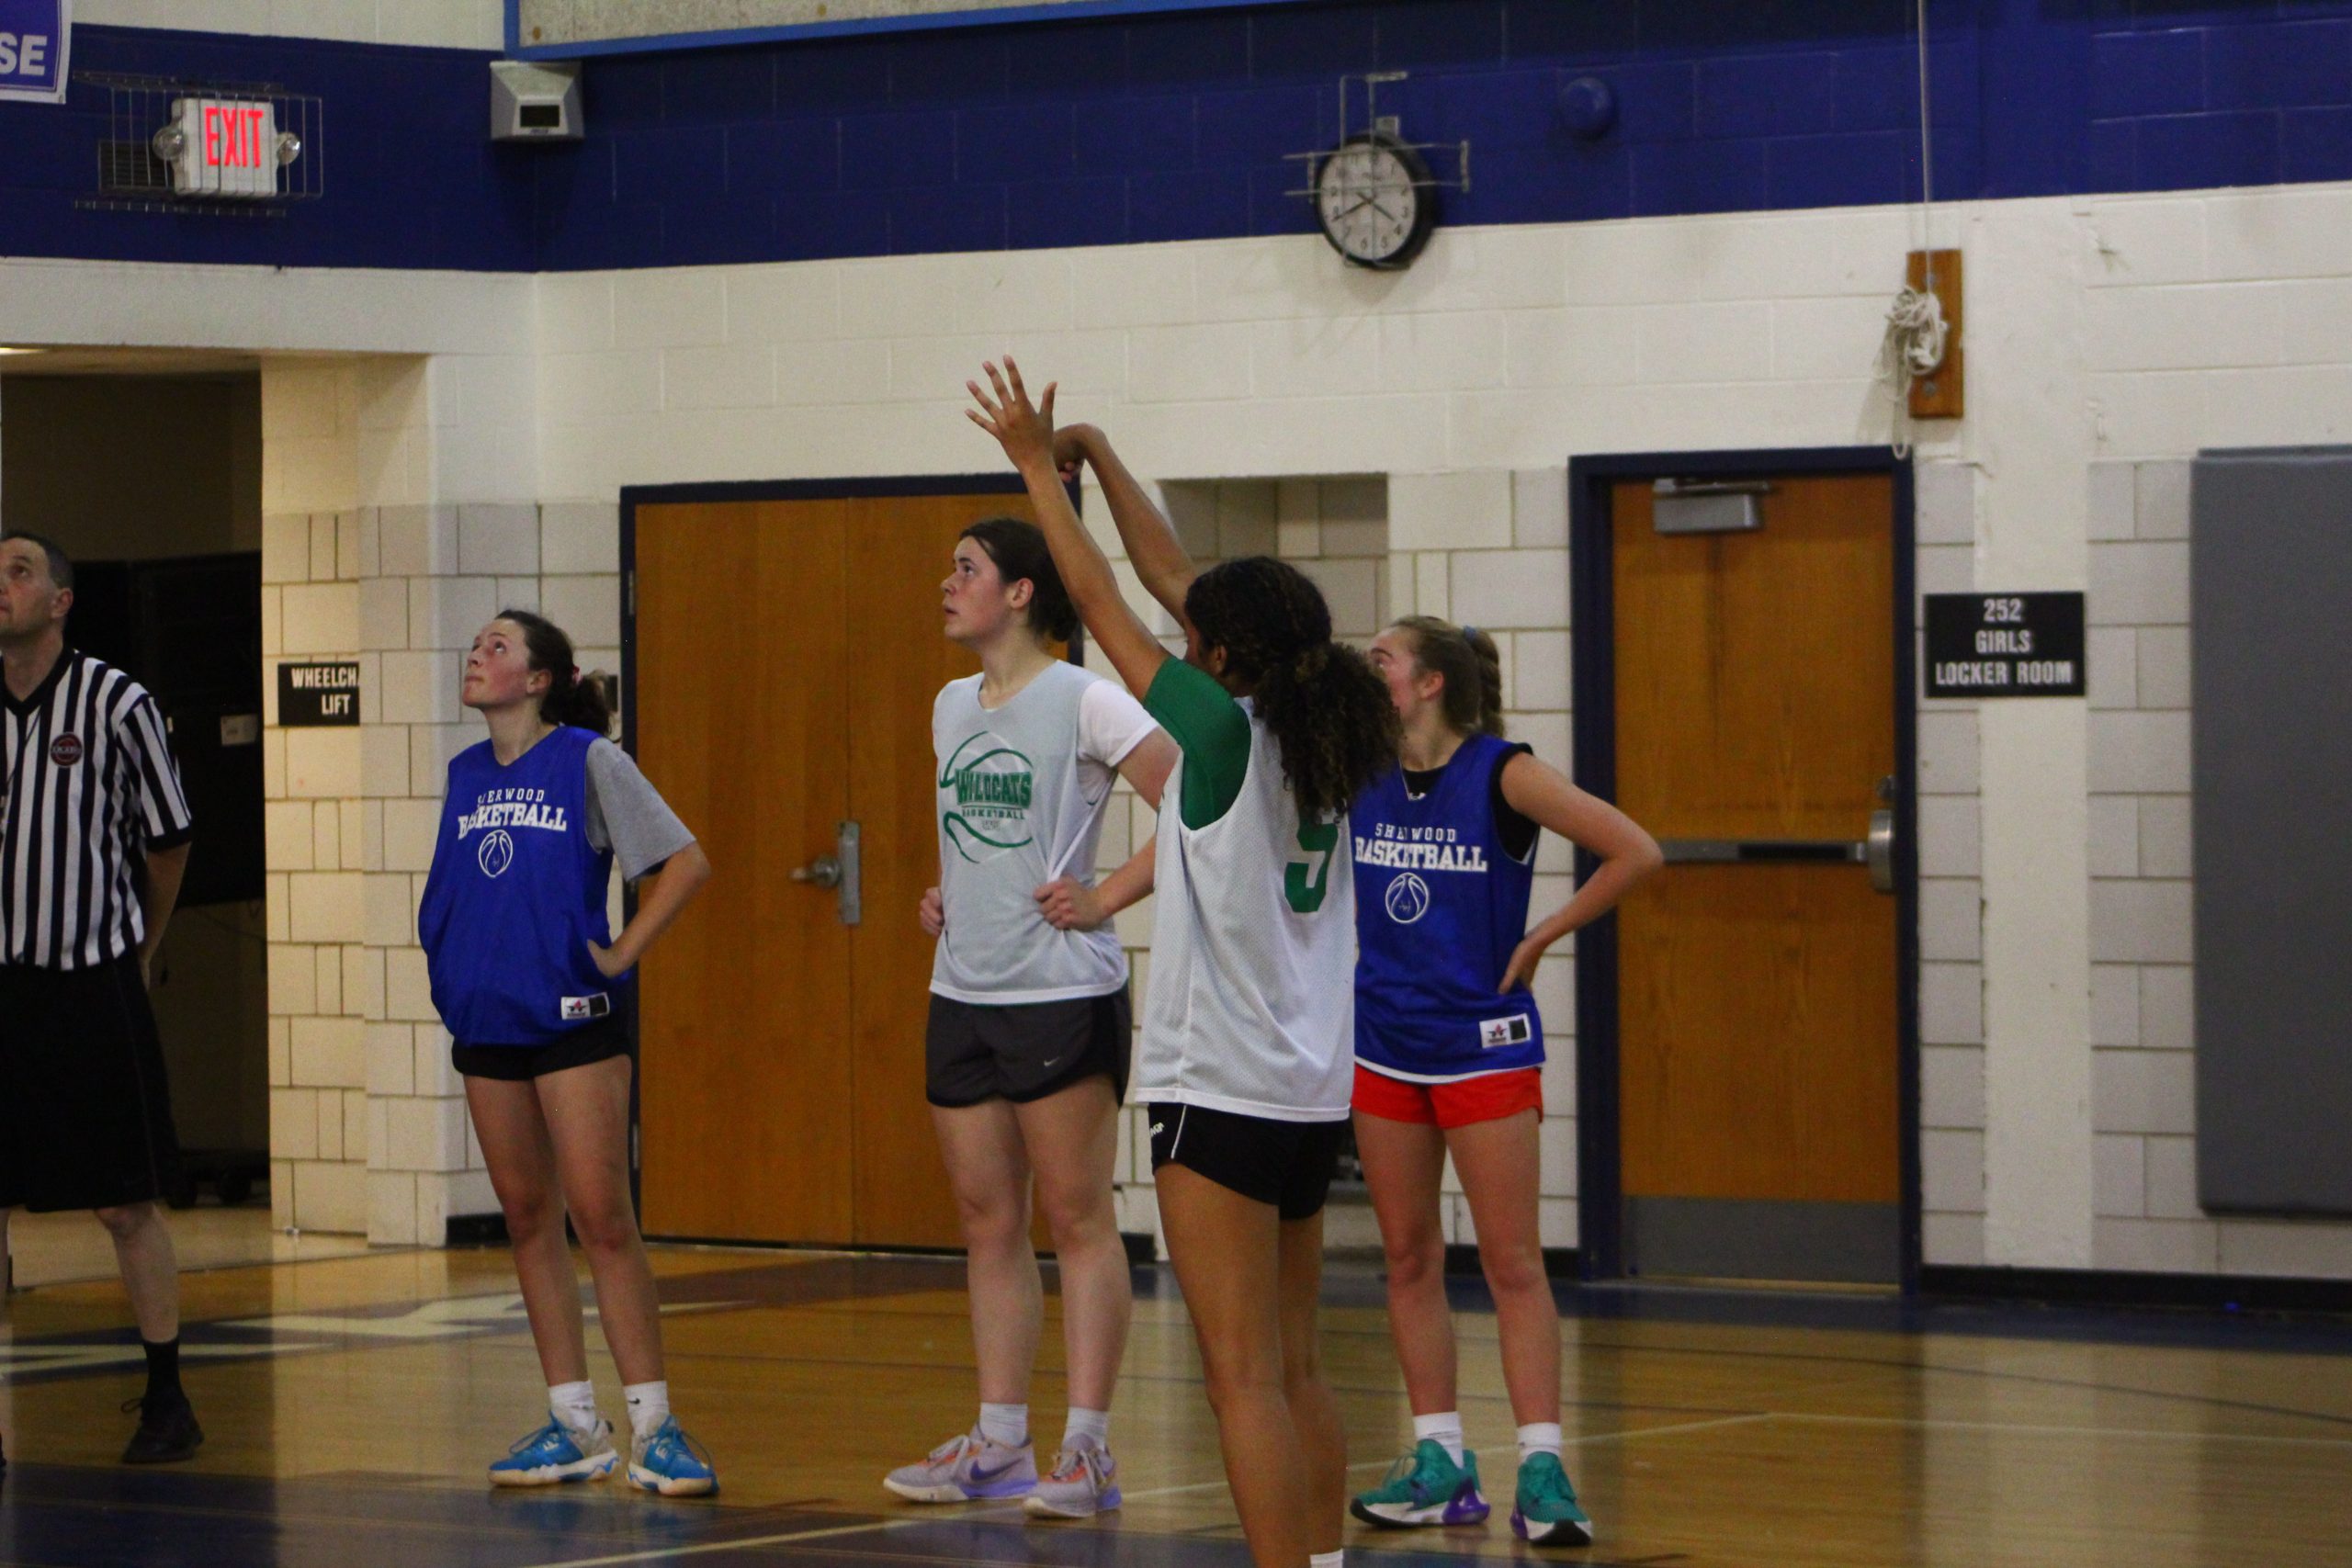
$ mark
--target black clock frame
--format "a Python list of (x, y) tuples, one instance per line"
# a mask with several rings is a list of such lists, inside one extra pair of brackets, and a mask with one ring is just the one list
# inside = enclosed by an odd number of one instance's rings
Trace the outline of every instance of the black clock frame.
[[(1416, 148), (1392, 133), (1375, 130), (1350, 135), (1326, 155), (1307, 198), (1316, 214), (1317, 231), (1346, 263), (1371, 270), (1402, 270), (1410, 265), (1427, 243), (1438, 219), (1438, 182)], [(1322, 172), (1335, 159), (1353, 148), (1364, 145), (1375, 146), (1395, 156), (1409, 176), (1417, 197), (1415, 222), (1399, 249), (1384, 258), (1371, 261), (1352, 254), (1342, 246), (1323, 217), (1320, 198)]]

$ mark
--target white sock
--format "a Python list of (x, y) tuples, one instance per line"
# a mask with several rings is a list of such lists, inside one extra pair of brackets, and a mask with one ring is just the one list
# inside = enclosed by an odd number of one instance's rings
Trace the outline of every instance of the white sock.
[(979, 1430), (984, 1439), (1002, 1446), (1018, 1447), (1028, 1442), (1028, 1407), (1026, 1404), (999, 1404), (982, 1403), (979, 1407)]
[(1344, 1549), (1325, 1553), (1310, 1555), (1309, 1568), (1343, 1568)]
[(1433, 1439), (1442, 1446), (1454, 1464), (1459, 1467), (1464, 1463), (1464, 1432), (1461, 1416), (1457, 1411), (1414, 1416), (1414, 1432), (1416, 1442)]
[(1062, 1449), (1070, 1450), (1083, 1446), (1107, 1450), (1107, 1436), (1110, 1417), (1107, 1410), (1092, 1410), (1071, 1407), (1068, 1414)]
[(1562, 1426), (1558, 1423), (1535, 1423), (1520, 1426), (1517, 1429), (1518, 1446), (1521, 1463), (1536, 1453), (1548, 1453), (1556, 1459), (1560, 1457), (1562, 1449)]
[(570, 1431), (583, 1437), (594, 1436), (600, 1425), (593, 1382), (587, 1380), (548, 1386), (548, 1402), (551, 1414)]
[(639, 1438), (648, 1438), (671, 1417), (669, 1388), (665, 1380), (625, 1386), (624, 1391), (633, 1434)]

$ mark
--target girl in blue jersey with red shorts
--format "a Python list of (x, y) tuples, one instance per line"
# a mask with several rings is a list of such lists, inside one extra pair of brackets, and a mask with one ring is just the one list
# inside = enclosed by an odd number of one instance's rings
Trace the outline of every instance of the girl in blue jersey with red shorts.
[[(1391, 1325), (1415, 1419), (1416, 1448), (1351, 1506), (1366, 1522), (1396, 1528), (1476, 1523), (1489, 1513), (1457, 1411), (1455, 1349), (1444, 1285), (1439, 1188), (1450, 1153), (1472, 1209), (1482, 1266), (1496, 1304), (1506, 1383), (1518, 1427), (1520, 1462), (1512, 1525), (1529, 1541), (1588, 1545), (1593, 1533), (1561, 1463), (1559, 1331), (1538, 1229), (1544, 1023), (1528, 984), (1549, 946), (1608, 911), (1662, 860), (1654, 840), (1615, 807), (1583, 792), (1522, 746), (1504, 741), (1499, 658), (1489, 637), (1419, 615), (1388, 627), (1371, 649), (1403, 723), (1399, 767), (1357, 800), (1352, 814), (1359, 942), (1355, 1029), (1354, 1133), (1386, 1253)], [(1601, 857), (1602, 864), (1566, 904), (1530, 931), (1527, 922), (1538, 832), (1547, 828)]]

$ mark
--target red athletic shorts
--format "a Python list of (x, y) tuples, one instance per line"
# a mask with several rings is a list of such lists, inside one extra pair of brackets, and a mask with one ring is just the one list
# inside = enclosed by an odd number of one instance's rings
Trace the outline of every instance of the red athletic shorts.
[(1452, 1082), (1426, 1083), (1393, 1078), (1358, 1064), (1355, 1072), (1352, 1109), (1385, 1120), (1450, 1128), (1509, 1117), (1532, 1108), (1540, 1120), (1544, 1111), (1540, 1067), (1532, 1067), (1485, 1074)]

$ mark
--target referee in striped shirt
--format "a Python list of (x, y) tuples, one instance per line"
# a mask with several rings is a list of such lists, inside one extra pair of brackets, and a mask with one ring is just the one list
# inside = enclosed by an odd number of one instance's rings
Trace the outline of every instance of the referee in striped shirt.
[(147, 1356), (148, 1382), (124, 1462), (153, 1463), (190, 1458), (203, 1437), (179, 1380), (178, 1273), (172, 1239), (157, 1205), (176, 1176), (178, 1155), (146, 975), (180, 887), (193, 828), (158, 709), (146, 691), (120, 671), (65, 647), (63, 630), (73, 600), (73, 565), (60, 547), (35, 535), (11, 534), (0, 544), (0, 1236), (8, 1209), (93, 1211), (110, 1234)]

